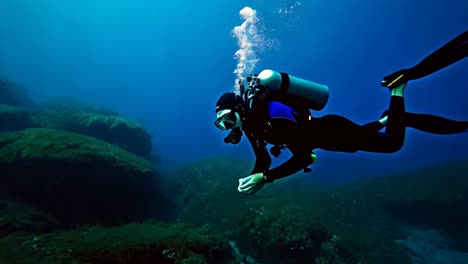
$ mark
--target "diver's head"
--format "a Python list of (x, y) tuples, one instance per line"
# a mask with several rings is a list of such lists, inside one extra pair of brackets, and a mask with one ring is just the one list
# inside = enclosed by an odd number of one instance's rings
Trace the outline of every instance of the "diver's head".
[(221, 130), (226, 130), (241, 127), (241, 119), (239, 111), (239, 102), (237, 96), (233, 93), (224, 93), (218, 100), (216, 104), (216, 109), (215, 109), (217, 117), (215, 124), (216, 127)]

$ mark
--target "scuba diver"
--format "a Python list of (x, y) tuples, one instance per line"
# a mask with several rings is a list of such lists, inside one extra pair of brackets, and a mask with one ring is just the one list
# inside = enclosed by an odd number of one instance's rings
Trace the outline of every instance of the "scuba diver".
[[(454, 134), (468, 131), (468, 122), (456, 121), (433, 115), (411, 113), (405, 112), (404, 91), (408, 81), (421, 78), (448, 66), (466, 57), (468, 49), (468, 30), (434, 52), (412, 68), (400, 70), (383, 78), (381, 85), (389, 89), (391, 96), (389, 107), (379, 120), (363, 125), (357, 124), (342, 116), (330, 114), (322, 117), (311, 117), (310, 110), (322, 110), (328, 101), (329, 92), (328, 87), (283, 73), (270, 70), (265, 70), (256, 75), (247, 76), (247, 88), (240, 82), (240, 93), (225, 93), (217, 100), (215, 126), (222, 130), (231, 130), (224, 142), (238, 144), (243, 134), (247, 137), (255, 153), (256, 161), (250, 176), (239, 179), (238, 192), (252, 194), (260, 190), (266, 184), (300, 171), (311, 172), (309, 166), (315, 162), (317, 157), (313, 151), (318, 148), (329, 151), (346, 152), (364, 151), (382, 153), (392, 153), (397, 151), (403, 146), (405, 137), (405, 128), (410, 127), (433, 134)], [(271, 162), (270, 153), (276, 158), (285, 147), (289, 149), (292, 155), (287, 161), (270, 170)], [(273, 145), (268, 154), (267, 144)], [(379, 131), (385, 127), (385, 132)]]

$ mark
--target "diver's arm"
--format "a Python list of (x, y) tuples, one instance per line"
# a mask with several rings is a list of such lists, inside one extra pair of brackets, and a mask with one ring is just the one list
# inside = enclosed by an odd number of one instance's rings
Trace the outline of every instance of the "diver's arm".
[(266, 148), (266, 144), (265, 143), (253, 138), (248, 134), (250, 133), (245, 133), (254, 151), (254, 152), (256, 159), (254, 167), (251, 173), (249, 174), (254, 174), (256, 173), (263, 172), (269, 169), (271, 165), (271, 158)]
[[(299, 142), (292, 143), (292, 142), (288, 145), (288, 149), (292, 152), (292, 157), (285, 162), (278, 166), (270, 170), (264, 171), (264, 177), (266, 182), (270, 182), (284, 177), (289, 176), (302, 170), (306, 168), (315, 162), (316, 156), (312, 151)], [(299, 137), (297, 134), (291, 134), (294, 136)]]
[(264, 177), (266, 182), (271, 182), (277, 179), (289, 176), (302, 170), (314, 162), (314, 160), (311, 155), (313, 151), (304, 144), (303, 135), (301, 128), (296, 121), (286, 118), (276, 118), (270, 120), (269, 124), (271, 129), (270, 132), (273, 137), (285, 139), (287, 147), (291, 151), (292, 155), (290, 159), (278, 166), (270, 170), (264, 171)]
[(277, 179), (292, 175), (292, 174), (296, 173), (305, 168), (313, 163), (313, 159), (309, 152), (308, 154), (302, 153), (304, 154), (294, 155), (288, 160), (275, 168), (270, 170), (264, 171), (265, 182), (271, 182)]

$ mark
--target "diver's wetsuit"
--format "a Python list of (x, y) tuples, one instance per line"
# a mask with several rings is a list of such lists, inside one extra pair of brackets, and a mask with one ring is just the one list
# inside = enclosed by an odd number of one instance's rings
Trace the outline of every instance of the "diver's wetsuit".
[[(268, 106), (262, 102), (257, 104), (254, 111), (247, 112), (243, 124), (243, 129), (253, 148), (256, 156), (256, 162), (252, 173), (264, 172), (266, 179), (270, 181), (290, 175), (303, 169), (312, 163), (311, 151), (317, 148), (332, 151), (350, 152), (363, 151), (389, 153), (399, 150), (403, 144), (405, 135), (404, 115), (405, 110), (403, 97), (392, 96), (388, 114), (388, 121), (385, 133), (357, 124), (341, 116), (335, 115), (328, 115), (317, 118), (312, 117), (308, 114), (304, 116), (305, 111), (295, 110), (294, 119), (282, 118), (270, 118), (268, 114)], [(270, 155), (266, 148), (266, 144), (285, 144), (293, 155), (288, 161), (273, 169), (269, 170), (271, 163)]]
[[(443, 135), (453, 134), (465, 132), (468, 130), (468, 121), (458, 121), (452, 120), (442, 117), (428, 114), (412, 113), (406, 112), (404, 120), (405, 127), (410, 127), (422, 131), (429, 133)], [(374, 130), (380, 130), (385, 126), (378, 121), (375, 121), (362, 125)], [(388, 115), (384, 111), (384, 113), (382, 116)]]
[[(387, 125), (384, 133), (378, 131), (383, 127), (379, 122), (373, 122), (361, 126), (341, 116), (335, 115), (328, 115), (318, 118), (311, 117), (309, 111), (295, 108), (294, 118), (269, 118), (268, 103), (259, 101), (256, 105), (255, 110), (247, 110), (242, 121), (244, 131), (254, 150), (257, 159), (253, 170), (251, 174), (263, 172), (268, 182), (295, 173), (305, 168), (312, 163), (311, 153), (313, 149), (318, 148), (331, 151), (352, 152), (361, 151), (389, 153), (398, 151), (403, 146), (405, 135), (405, 127), (411, 127), (431, 133), (440, 134), (450, 134), (463, 132), (468, 129), (468, 122), (459, 122), (432, 115), (405, 113), (404, 97), (391, 96)], [(414, 67), (398, 71), (384, 78), (381, 85), (391, 89), (411, 80), (417, 79), (428, 75), (468, 56), (468, 31), (466, 31), (424, 59)], [(266, 144), (286, 145), (293, 155), (289, 160), (270, 171), (271, 159), (266, 147)]]
[[(405, 127), (411, 127), (434, 134), (451, 134), (465, 132), (468, 128), (468, 122), (459, 122), (432, 115), (405, 113), (404, 97), (392, 96), (387, 114), (388, 120), (385, 132), (378, 132), (383, 126), (377, 121), (363, 125), (359, 125), (339, 115), (327, 115), (316, 118), (310, 116), (308, 110), (295, 108), (292, 112), (294, 112), (294, 119), (270, 117), (266, 103), (257, 103), (254, 111), (247, 112), (243, 121), (244, 131), (252, 146), (256, 157), (256, 162), (251, 174), (263, 172), (268, 182), (296, 173), (312, 164), (311, 151), (317, 148), (330, 151), (345, 152), (367, 151), (371, 152), (390, 153), (398, 151), (403, 145), (405, 136)], [(267, 144), (284, 144), (292, 152), (292, 157), (280, 166), (270, 170), (271, 162), (270, 154), (266, 148)]]

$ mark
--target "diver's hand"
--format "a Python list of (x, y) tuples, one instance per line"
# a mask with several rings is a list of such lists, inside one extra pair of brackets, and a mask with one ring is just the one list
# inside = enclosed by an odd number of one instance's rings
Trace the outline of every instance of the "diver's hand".
[(239, 179), (239, 183), (238, 190), (239, 192), (248, 194), (252, 194), (260, 190), (264, 185), (265, 181), (263, 173), (256, 173), (244, 178)]

